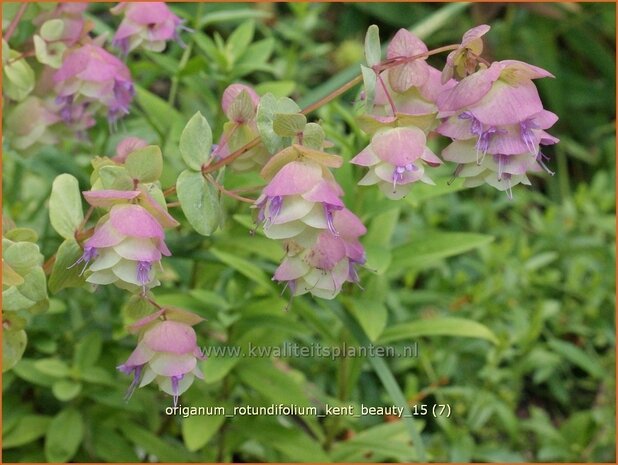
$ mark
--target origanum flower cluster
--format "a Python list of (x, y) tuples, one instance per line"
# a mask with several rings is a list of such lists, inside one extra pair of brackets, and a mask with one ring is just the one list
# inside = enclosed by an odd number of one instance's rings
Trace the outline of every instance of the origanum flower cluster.
[[(32, 152), (37, 147), (56, 143), (66, 137), (76, 136), (86, 141), (88, 129), (95, 125), (97, 116), (103, 112), (113, 130), (116, 126), (116, 122), (129, 113), (136, 90), (128, 66), (105, 47), (106, 35), (93, 37), (94, 24), (85, 15), (88, 4), (60, 3), (52, 8), (45, 8), (31, 20), (35, 28), (32, 43), (34, 50), (21, 52), (10, 50), (8, 44), (4, 43), (3, 64), (8, 77), (5, 96), (17, 102), (15, 107), (11, 106), (7, 118), (8, 133), (15, 136), (12, 140), (14, 148), (24, 154)], [(111, 43), (125, 55), (139, 47), (153, 51), (162, 51), (170, 39), (180, 42), (179, 31), (183, 29), (182, 21), (162, 2), (123, 3), (111, 8), (112, 13), (124, 16)], [(38, 61), (40, 72), (35, 73), (28, 62), (31, 55)], [(23, 118), (26, 113), (30, 114), (30, 118)]]
[(419, 38), (403, 28), (396, 34), (387, 50), (388, 69), (376, 71), (375, 100), (360, 119), (361, 126), (372, 136), (370, 145), (350, 161), (370, 169), (359, 185), (378, 184), (387, 197), (397, 199), (407, 195), (414, 181), (433, 183), (424, 168), (440, 165), (442, 161), (427, 147), (427, 138), (432, 132), (448, 137), (453, 141), (441, 153), (443, 159), (457, 164), (455, 175), (465, 178), (464, 186), (471, 187), (486, 183), (512, 196), (512, 187), (518, 183), (531, 184), (526, 174), (543, 170), (553, 174), (545, 164), (547, 157), (541, 152), (541, 146), (555, 144), (559, 140), (546, 132), (558, 119), (554, 113), (544, 110), (533, 79), (553, 76), (543, 69), (515, 60), (488, 63), (480, 57), (483, 47), (482, 36), (490, 30), (488, 25), (480, 25), (465, 33), (460, 45), (448, 55), (445, 69), (440, 72), (425, 62), (426, 46)]
[(274, 280), (286, 283), (293, 296), (308, 293), (321, 298), (332, 299), (339, 293), (344, 282), (359, 282), (356, 266), (365, 263), (365, 252), (358, 238), (367, 232), (360, 220), (342, 202), (343, 191), (328, 168), (342, 165), (340, 157), (294, 144), (273, 156), (261, 172), (269, 182), (255, 203), (258, 213), (258, 222), (263, 225), (265, 236), (282, 241), (286, 255), (274, 275)]

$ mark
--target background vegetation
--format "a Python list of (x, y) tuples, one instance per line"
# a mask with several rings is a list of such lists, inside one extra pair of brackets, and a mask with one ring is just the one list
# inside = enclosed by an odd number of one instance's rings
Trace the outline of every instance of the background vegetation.
[[(189, 47), (170, 46), (164, 54), (134, 54), (127, 62), (139, 86), (136, 105), (112, 135), (103, 120), (90, 133), (90, 142), (67, 140), (26, 159), (4, 146), (3, 169), (4, 213), (19, 225), (36, 229), (44, 256), (49, 257), (61, 242), (49, 225), (46, 205), (53, 178), (64, 171), (75, 175), (86, 190), (93, 154), (113, 154), (116, 142), (129, 133), (162, 145), (166, 163), (163, 186), (172, 185), (181, 168), (178, 135), (192, 114), (200, 110), (219, 135), (223, 121), (218, 100), (227, 84), (239, 80), (254, 84), (259, 91), (293, 96), (303, 107), (357, 74), (366, 26), (378, 23), (384, 42), (400, 27), (411, 28), (432, 47), (457, 42), (466, 29), (482, 22), (492, 25), (484, 56), (489, 59), (518, 59), (546, 68), (558, 78), (538, 82), (545, 106), (561, 118), (551, 132), (562, 140), (549, 154), (556, 177), (538, 177), (530, 189), (516, 188), (513, 200), (487, 186), (469, 190), (445, 186), (450, 173), (444, 171), (439, 188), (416, 187), (402, 202), (385, 200), (376, 190), (354, 186), (361, 173), (349, 165), (337, 171), (349, 205), (370, 228), (363, 241), (371, 258), (361, 277), (365, 290), (349, 288), (334, 304), (298, 297), (285, 314), (286, 300), (269, 278), (281, 256), (278, 245), (261, 236), (249, 237), (250, 212), (246, 206), (226, 199), (227, 220), (223, 229), (207, 239), (184, 227), (169, 236), (168, 279), (157, 292), (161, 302), (186, 307), (208, 319), (196, 328), (202, 345), (278, 345), (285, 341), (330, 346), (371, 341), (398, 345), (418, 342), (419, 357), (404, 359), (211, 359), (202, 364), (207, 376), (180, 398), (183, 405), (269, 405), (273, 403), (390, 405), (398, 385), (409, 404), (450, 404), (452, 417), (414, 419), (431, 461), (615, 461), (615, 4), (226, 4), (175, 4), (171, 7), (196, 32), (182, 34)], [(170, 399), (152, 387), (138, 390), (127, 404), (123, 398), (129, 380), (114, 368), (128, 356), (134, 341), (124, 332), (126, 292), (103, 287), (93, 294), (84, 289), (65, 289), (51, 299), (50, 311), (32, 319), (28, 327), (29, 342), (23, 360), (3, 377), (3, 458), (4, 462), (81, 461), (415, 461), (420, 455), (405, 423), (389, 417), (315, 419), (308, 417), (169, 417), (162, 412)], [(352, 106), (357, 93), (351, 92), (316, 112), (337, 152), (349, 159), (368, 143), (367, 137), (355, 127)], [(101, 34), (118, 24), (105, 5), (92, 5), (89, 12)], [(461, 326), (450, 331), (448, 317), (482, 323), (463, 338)], [(257, 176), (227, 176), (226, 185), (256, 184)], [(15, 34), (16, 43), (32, 34), (26, 23)], [(432, 61), (440, 67), (444, 56)]]

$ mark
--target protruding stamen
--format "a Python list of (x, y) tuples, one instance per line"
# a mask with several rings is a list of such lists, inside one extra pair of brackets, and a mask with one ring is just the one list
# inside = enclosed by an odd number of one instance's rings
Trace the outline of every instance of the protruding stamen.
[(132, 382), (127, 391), (125, 395), (125, 400), (129, 400), (139, 383), (141, 376), (143, 365), (136, 366), (132, 367), (122, 364), (116, 368), (123, 373), (130, 375), (133, 372), (134, 377)]
[(534, 134), (533, 129), (538, 129), (538, 125), (529, 119), (520, 123), (520, 133), (521, 137), (529, 151), (533, 154), (537, 152)]
[(278, 216), (281, 210), (283, 201), (283, 196), (273, 196), (270, 200), (270, 202), (268, 206), (269, 210), (269, 215), (266, 223), (269, 224)]
[(137, 268), (137, 278), (138, 282), (142, 285), (143, 290), (145, 291), (146, 284), (150, 283), (150, 271), (153, 263), (146, 261), (138, 261), (136, 268)]
[(482, 132), (483, 132), (482, 128), (482, 124), (470, 111), (466, 111), (457, 116), (461, 119), (467, 120), (467, 119), (471, 120), (471, 124), (470, 131), (473, 135), (481, 136)]
[(549, 157), (545, 155), (540, 151), (539, 151), (536, 157), (537, 162), (549, 175), (554, 176), (555, 172), (549, 169), (545, 163), (543, 162), (549, 160)]
[(179, 394), (179, 382), (184, 376), (184, 374), (182, 374), (178, 376), (171, 376), (171, 384), (172, 388), (173, 398), (174, 407), (176, 407), (178, 402)]
[(340, 236), (334, 225), (333, 218), (333, 211), (342, 209), (338, 206), (327, 203), (323, 203), (323, 206), (326, 218), (328, 228), (331, 233), (336, 236)]
[(84, 263), (84, 267), (80, 273), (80, 277), (84, 273), (90, 261), (94, 259), (98, 254), (96, 248), (88, 246), (86, 246), (82, 255), (75, 263), (68, 267), (68, 269), (72, 268), (80, 263)]

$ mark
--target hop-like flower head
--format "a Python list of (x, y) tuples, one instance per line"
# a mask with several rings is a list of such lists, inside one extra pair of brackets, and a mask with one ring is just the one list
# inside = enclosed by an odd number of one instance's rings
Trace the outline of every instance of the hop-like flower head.
[(162, 256), (169, 256), (170, 252), (165, 243), (163, 227), (145, 208), (137, 204), (117, 203), (124, 202), (137, 198), (139, 191), (91, 191), (83, 194), (91, 204), (99, 206), (103, 203), (111, 204), (111, 210), (99, 222), (94, 233), (84, 244), (84, 253), (80, 260), (91, 273), (85, 281), (98, 285), (115, 284), (121, 287), (131, 289), (141, 288), (143, 292), (147, 289), (159, 284), (153, 268), (160, 263)]
[(126, 374), (133, 374), (134, 378), (126, 396), (131, 395), (135, 388), (145, 386), (155, 381), (161, 390), (173, 396), (175, 406), (180, 395), (190, 387), (196, 377), (203, 380), (203, 375), (197, 363), (205, 357), (198, 345), (195, 331), (192, 326), (202, 321), (201, 317), (186, 311), (174, 308), (160, 310), (142, 319), (130, 326), (130, 331), (139, 334), (139, 341), (137, 346), (125, 363), (118, 366), (118, 370)]
[(113, 45), (119, 48), (125, 55), (140, 46), (145, 49), (158, 52), (163, 51), (168, 40), (179, 40), (179, 30), (181, 26), (182, 20), (172, 12), (164, 2), (124, 2), (111, 9), (111, 13), (118, 14), (124, 13), (124, 17), (113, 38)]
[(403, 197), (409, 192), (411, 184), (419, 180), (429, 184), (434, 183), (425, 173), (425, 165), (436, 166), (443, 162), (426, 146), (426, 138), (423, 131), (413, 126), (381, 130), (374, 135), (369, 146), (362, 151), (352, 159), (350, 163), (368, 167), (369, 171), (359, 183), (361, 185), (370, 185), (377, 184), (387, 197), (394, 199), (399, 199)]
[(329, 171), (317, 163), (310, 160), (294, 161), (284, 165), (264, 189), (262, 195), (256, 200), (256, 205), (259, 209), (258, 220), (264, 223), (264, 231), (267, 237), (274, 239), (287, 239), (297, 236), (307, 229), (327, 229), (337, 235), (333, 222), (333, 212), (343, 209), (344, 205), (340, 198), (344, 193), (333, 178)]
[[(319, 233), (313, 244), (305, 248), (296, 239), (286, 242), (287, 255), (274, 274), (273, 280), (287, 282), (293, 295), (301, 295), (309, 292), (315, 296), (327, 299), (332, 299), (340, 292), (342, 285), (346, 282), (358, 283), (359, 279), (355, 266), (365, 264), (365, 252), (357, 237), (366, 233), (366, 229), (362, 223), (353, 213), (346, 209), (342, 209), (335, 212), (333, 216), (333, 226), (338, 229), (337, 235), (328, 230)], [(301, 235), (298, 239), (303, 240)]]
[(443, 152), (444, 159), (464, 165), (474, 163), (474, 167), (460, 167), (457, 175), (468, 178), (465, 185), (472, 186), (486, 182), (511, 196), (511, 187), (518, 183), (529, 184), (525, 170), (538, 171), (544, 168), (551, 173), (545, 166), (540, 146), (555, 144), (559, 140), (545, 131), (556, 123), (558, 116), (544, 109), (533, 79), (553, 76), (545, 70), (519, 61), (507, 60), (493, 63), (489, 68), (480, 70), (465, 78), (454, 87), (442, 93), (438, 98), (439, 116), (446, 119), (436, 131), (454, 140)]
[(86, 103), (91, 104), (100, 103), (108, 109), (108, 119), (112, 122), (129, 112), (129, 106), (134, 94), (134, 88), (128, 68), (117, 58), (99, 46), (92, 43), (81, 46), (68, 52), (60, 69), (54, 74), (53, 79), (58, 96), (57, 100), (63, 107), (64, 114), (69, 115), (75, 105)]

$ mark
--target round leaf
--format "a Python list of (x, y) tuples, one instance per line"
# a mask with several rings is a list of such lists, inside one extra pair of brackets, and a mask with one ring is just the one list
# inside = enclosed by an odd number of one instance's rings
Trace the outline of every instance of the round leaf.
[(197, 171), (201, 171), (201, 167), (207, 162), (210, 156), (212, 141), (212, 132), (209, 124), (205, 117), (198, 111), (189, 121), (185, 127), (181, 135), (179, 148), (183, 159), (188, 168)]
[(157, 181), (160, 177), (162, 173), (163, 163), (161, 149), (157, 146), (151, 145), (135, 151), (128, 155), (125, 162), (125, 166), (130, 177), (138, 180), (143, 183), (151, 183)]
[(214, 232), (221, 222), (221, 210), (216, 189), (206, 181), (200, 172), (194, 172), (186, 170), (179, 175), (176, 186), (178, 198), (182, 209), (187, 219), (193, 228), (200, 234), (208, 236)]
[(2, 371), (4, 372), (9, 370), (17, 364), (21, 358), (25, 350), (27, 343), (27, 336), (25, 330), (20, 330), (16, 331), (3, 331), (2, 356)]
[(50, 424), (46, 435), (45, 446), (45, 456), (49, 462), (68, 462), (76, 453), (83, 438), (83, 420), (81, 415), (76, 409), (70, 408), (62, 411), (55, 417)]
[(69, 174), (62, 174), (56, 177), (52, 185), (52, 189), (49, 204), (49, 213), (51, 225), (59, 235), (66, 239), (73, 238), (75, 232), (83, 220), (83, 215), (81, 197), (78, 181), (75, 177)]

